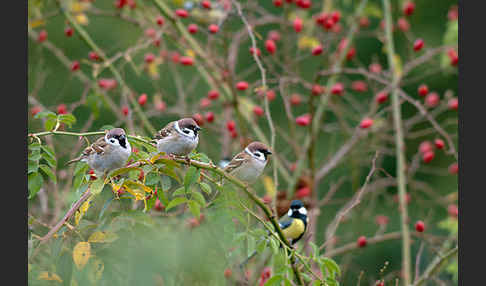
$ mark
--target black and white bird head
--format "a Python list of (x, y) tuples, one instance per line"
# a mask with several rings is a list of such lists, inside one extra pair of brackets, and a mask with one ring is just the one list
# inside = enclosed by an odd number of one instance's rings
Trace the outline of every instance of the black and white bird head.
[(183, 118), (179, 120), (178, 120), (175, 125), (175, 129), (182, 135), (194, 139), (198, 137), (198, 133), (201, 129), (195, 121), (194, 119), (190, 118)]
[(307, 217), (307, 210), (303, 204), (302, 201), (298, 200), (293, 200), (291, 203), (290, 208), (288, 212), (288, 216), (294, 218), (299, 218), (303, 219)]
[(266, 162), (268, 158), (268, 155), (271, 155), (272, 153), (267, 146), (263, 143), (257, 141), (253, 141), (255, 142), (250, 143), (245, 149), (246, 152), (256, 159), (263, 162)]
[(121, 147), (125, 149), (129, 148), (129, 146), (124, 129), (120, 128), (115, 128), (106, 132), (105, 139), (107, 143), (116, 147)]

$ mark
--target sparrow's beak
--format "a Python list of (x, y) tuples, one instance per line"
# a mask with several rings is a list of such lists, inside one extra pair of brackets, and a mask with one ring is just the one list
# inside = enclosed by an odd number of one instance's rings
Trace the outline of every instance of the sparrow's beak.
[(196, 126), (194, 128), (196, 131), (200, 131), (202, 129), (198, 126)]
[(272, 153), (271, 151), (267, 150), (264, 152), (269, 155), (273, 154)]

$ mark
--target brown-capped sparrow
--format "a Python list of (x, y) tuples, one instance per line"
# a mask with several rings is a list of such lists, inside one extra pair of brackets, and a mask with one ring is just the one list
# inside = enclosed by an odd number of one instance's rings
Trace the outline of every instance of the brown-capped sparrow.
[(236, 155), (224, 169), (225, 171), (246, 183), (254, 183), (261, 174), (268, 161), (268, 155), (273, 154), (266, 145), (260, 142), (254, 141), (248, 145), (245, 149)]
[(201, 129), (193, 118), (183, 118), (182, 119), (175, 121), (169, 123), (155, 135), (155, 140), (157, 143), (157, 148), (159, 152), (163, 152), (169, 155), (186, 156), (197, 147), (199, 139), (198, 132)]

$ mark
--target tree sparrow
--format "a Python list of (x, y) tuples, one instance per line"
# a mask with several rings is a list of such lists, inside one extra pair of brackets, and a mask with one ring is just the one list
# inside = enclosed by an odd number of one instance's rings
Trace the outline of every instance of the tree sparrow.
[(197, 147), (199, 139), (198, 132), (201, 129), (195, 121), (191, 118), (184, 118), (177, 121), (170, 122), (155, 135), (155, 140), (157, 143), (157, 148), (159, 152), (164, 152), (169, 155), (186, 156)]
[(267, 163), (268, 159), (267, 155), (273, 154), (266, 145), (260, 142), (255, 142), (251, 143), (242, 151), (233, 158), (230, 162), (224, 169), (225, 171), (246, 183), (254, 183), (261, 174), (263, 170)]
[(121, 128), (115, 128), (106, 132), (105, 136), (98, 139), (92, 144), (84, 149), (80, 156), (66, 163), (68, 164), (79, 161), (86, 162), (95, 172), (98, 177), (112, 170), (123, 167), (126, 163), (131, 153), (131, 147), (126, 137), (125, 131)]

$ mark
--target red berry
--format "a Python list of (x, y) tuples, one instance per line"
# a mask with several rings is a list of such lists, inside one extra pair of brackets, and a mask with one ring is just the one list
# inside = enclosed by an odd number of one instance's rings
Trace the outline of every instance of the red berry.
[(338, 23), (333, 26), (331, 31), (337, 34), (340, 33), (342, 28), (340, 24)]
[(247, 89), (249, 86), (249, 84), (245, 81), (241, 81), (236, 84), (236, 88), (239, 90), (243, 90), (242, 91)]
[(253, 109), (254, 114), (257, 116), (262, 116), (264, 113), (263, 107), (262, 109), (260, 106), (255, 106)]
[(218, 32), (219, 30), (219, 26), (214, 24), (210, 24), (212, 25), (209, 25), (209, 32), (213, 34)]
[(127, 0), (127, 4), (131, 9), (135, 9), (136, 7), (136, 2), (133, 0)]
[(365, 247), (367, 243), (366, 237), (364, 236), (360, 236), (357, 241), (358, 246), (361, 247)]
[(373, 120), (370, 118), (367, 118), (363, 119), (360, 123), (360, 128), (365, 129), (366, 129), (372, 126), (373, 124)]
[(147, 28), (145, 31), (145, 36), (149, 37), (150, 38), (154, 38), (156, 35), (156, 30), (152, 28)]
[(322, 45), (319, 45), (315, 47), (312, 50), (312, 54), (315, 55), (319, 55), (323, 52), (323, 48)]
[(422, 158), (424, 163), (428, 163), (434, 159), (435, 155), (434, 151), (429, 151), (425, 153), (424, 153)]
[(203, 126), (204, 124), (204, 120), (203, 116), (199, 113), (195, 113), (192, 117), (196, 123), (200, 126)]
[(236, 131), (231, 131), (230, 134), (231, 138), (234, 138), (232, 139), (237, 138), (238, 134)]
[[(410, 194), (406, 193), (405, 196), (405, 201), (408, 205), (409, 202), (410, 204), (411, 198)], [(399, 203), (399, 198), (398, 194), (393, 197), (394, 202)]]
[(298, 17), (296, 17), (293, 22), (293, 26), (295, 31), (298, 32), (300, 32), (301, 31), (303, 27), (303, 23), (301, 19)]
[(157, 197), (156, 199), (156, 203), (155, 201), (154, 209), (158, 211), (161, 211), (165, 209), (165, 207), (162, 203)]
[(138, 179), (139, 181), (143, 181), (143, 179), (145, 176), (143, 169), (142, 171), (141, 169), (139, 175)]
[(206, 98), (202, 98), (200, 101), (200, 107), (202, 108), (206, 108), (210, 106), (211, 104), (211, 100), (205, 97)]
[[(97, 178), (93, 169), (90, 169), (88, 173), (90, 176), (90, 180), (96, 180), (96, 178)], [(121, 192), (123, 192), (122, 189)]]
[(195, 60), (191, 57), (187, 57), (183, 56), (185, 57), (180, 57), (179, 61), (182, 65), (189, 66), (193, 65), (194, 61)]
[(341, 83), (336, 83), (332, 86), (331, 91), (332, 94), (342, 95), (344, 90), (344, 85)]
[(398, 28), (402, 31), (404, 32), (409, 31), (410, 27), (410, 26), (409, 22), (404, 18), (402, 17), (398, 19), (397, 24)]
[(67, 37), (71, 37), (72, 36), (74, 31), (73, 30), (71, 27), (66, 27), (64, 31), (64, 32)]
[(66, 114), (67, 112), (67, 106), (64, 104), (59, 104), (57, 107), (57, 113), (60, 114)]
[(262, 272), (261, 274), (261, 278), (263, 279), (267, 279), (270, 278), (271, 274), (271, 268), (269, 267), (265, 267)]
[(415, 9), (415, 3), (414, 3), (410, 1), (409, 1), (405, 3), (403, 7), (403, 13), (407, 16), (408, 16), (412, 15)]
[(30, 112), (32, 116), (34, 116), (38, 113), (42, 111), (42, 108), (39, 106), (35, 106), (31, 108)]
[(333, 28), (335, 24), (335, 22), (332, 18), (328, 17), (324, 22), (323, 27), (327, 30), (329, 30)]
[(319, 14), (315, 19), (316, 24), (324, 26), (324, 25), (327, 20), (329, 16), (327, 13), (323, 12)]
[(346, 59), (349, 60), (353, 59), (356, 54), (356, 49), (353, 47), (351, 47), (348, 51), (346, 55)]
[(145, 94), (141, 94), (138, 99), (138, 101), (139, 105), (144, 106), (147, 101), (147, 95), (144, 93)]
[(92, 51), (90, 52), (89, 53), (89, 57), (90, 59), (95, 61), (100, 60), (100, 58), (98, 54), (96, 52)]
[(457, 205), (452, 204), (448, 206), (448, 211), (449, 215), (455, 218), (459, 217), (458, 216), (458, 209)]
[(296, 198), (301, 199), (305, 197), (311, 196), (310, 195), (311, 191), (310, 188), (306, 187), (304, 187), (297, 190), (296, 194)]
[(203, 0), (202, 2), (201, 0), (201, 6), (207, 9), (211, 9), (211, 2), (207, 0)]
[(299, 94), (298, 94), (295, 93), (291, 95), (290, 102), (293, 105), (299, 105), (301, 102), (301, 98)]
[(153, 40), (153, 44), (154, 46), (159, 47), (160, 45), (160, 38), (157, 38)]
[(279, 7), (282, 6), (283, 2), (282, 0), (273, 0), (273, 3), (275, 7)]
[(271, 54), (274, 54), (276, 50), (276, 45), (274, 41), (270, 39), (269, 39), (265, 41), (265, 47), (267, 51)]
[(458, 19), (458, 6), (456, 5), (452, 5), (454, 6), (451, 6), (448, 12), (448, 18), (450, 21), (454, 21)]
[(177, 16), (182, 17), (180, 18), (185, 18), (189, 16), (189, 15), (188, 11), (187, 11), (183, 9), (177, 9), (175, 12)]
[(377, 281), (376, 284), (376, 286), (384, 286), (384, 281)]
[(166, 103), (164, 101), (160, 101), (156, 103), (155, 108), (159, 111), (164, 111), (166, 108)]
[(450, 165), (448, 169), (449, 173), (452, 174), (457, 174), (458, 172), (458, 163), (454, 163)]
[(426, 106), (430, 107), (434, 107), (438, 105), (440, 99), (438, 94), (434, 92), (432, 92), (426, 96), (425, 101)]
[(276, 98), (276, 94), (274, 90), (269, 90), (266, 92), (266, 96), (268, 100), (268, 101), (272, 101)]
[[(250, 47), (249, 51), (251, 52), (249, 53), (253, 55), (255, 53), (255, 49), (252, 47)], [(261, 53), (260, 49), (256, 48), (256, 55), (259, 56), (261, 55)]]
[(115, 88), (117, 85), (117, 83), (115, 79), (111, 79), (101, 78), (103, 79), (99, 79), (98, 83), (99, 87), (103, 89), (108, 90)]
[(306, 9), (310, 8), (312, 4), (311, 0), (297, 0), (295, 4), (301, 8)]
[(301, 126), (306, 126), (310, 124), (312, 118), (310, 114), (305, 114), (296, 118), (296, 123)]
[(451, 98), (450, 100), (449, 98), (448, 105), (449, 109), (453, 110), (457, 110), (458, 108), (458, 99), (456, 98)]
[(270, 195), (266, 194), (262, 199), (265, 204), (268, 204), (272, 202), (272, 197)]
[(208, 92), (208, 98), (212, 100), (216, 100), (219, 96), (219, 92), (215, 90), (212, 90)]
[(80, 66), (80, 63), (77, 61), (73, 61), (71, 65), (71, 71), (75, 71), (79, 70)]
[(418, 92), (420, 96), (426, 96), (429, 92), (428, 86), (424, 84), (421, 84), (418, 89)]
[(280, 40), (280, 35), (278, 31), (273, 30), (269, 32), (267, 36), (268, 39), (273, 41), (276, 42)]
[(332, 18), (334, 22), (337, 23), (339, 22), (341, 17), (341, 13), (338, 11), (334, 11), (330, 13), (331, 20)]
[(188, 223), (190, 228), (194, 228), (200, 225), (199, 219), (198, 221), (196, 218), (190, 218), (189, 220), (188, 218)]
[(433, 151), (433, 146), (431, 142), (429, 141), (423, 141), (419, 146), (419, 151), (423, 154), (424, 154), (428, 152)]
[(435, 139), (435, 141), (434, 142), (437, 149), (443, 149), (445, 145), (444, 141), (441, 139)]
[(226, 268), (224, 272), (224, 276), (227, 278), (231, 277), (232, 273), (232, 270), (230, 268)]
[(382, 68), (380, 64), (378, 63), (371, 63), (369, 67), (369, 71), (373, 73), (380, 73), (382, 70)]
[(450, 63), (452, 66), (456, 66), (458, 63), (458, 57), (457, 52), (453, 49), (449, 49), (448, 51), (448, 55), (450, 59)]
[(174, 63), (178, 63), (180, 58), (180, 56), (178, 52), (172, 52), (171, 57), (171, 58)]
[(46, 40), (48, 35), (47, 31), (45, 30), (41, 30), (38, 35), (37, 41), (40, 43)]
[(123, 106), (122, 108), (122, 112), (124, 116), (127, 116), (129, 114), (129, 110), (128, 106)]
[(389, 220), (389, 218), (387, 216), (383, 215), (377, 215), (375, 219), (376, 223), (381, 226), (384, 225), (388, 224)]
[(416, 40), (415, 41), (413, 47), (414, 51), (418, 51), (422, 49), (424, 45), (424, 41), (422, 39), (418, 39)]
[(315, 84), (312, 86), (311, 93), (316, 96), (322, 94), (324, 91), (324, 87), (321, 86), (317, 84)]
[(416, 222), (415, 227), (416, 231), (419, 232), (423, 232), (425, 229), (425, 225), (423, 221), (420, 220)]
[(226, 124), (227, 130), (231, 132), (235, 130), (236, 126), (236, 123), (232, 120), (228, 120)]
[(358, 81), (354, 81), (352, 84), (352, 89), (358, 92), (366, 92), (368, 90), (366, 82), (359, 80)]
[(205, 116), (206, 120), (210, 123), (214, 121), (215, 116), (213, 112), (210, 111), (206, 113)]
[(147, 53), (144, 58), (145, 62), (148, 63), (152, 63), (154, 61), (155, 57), (155, 55), (151, 53)]
[(188, 32), (192, 34), (195, 34), (198, 30), (198, 26), (195, 24), (190, 24), (188, 27)]
[(365, 28), (369, 27), (370, 23), (369, 19), (367, 18), (369, 17), (363, 16), (365, 17), (361, 17), (359, 20), (359, 23), (360, 27)]
[(163, 17), (159, 15), (159, 16), (156, 17), (156, 22), (158, 26), (163, 26), (164, 22), (164, 18)]
[(378, 104), (379, 102), (380, 104), (386, 102), (388, 98), (388, 94), (385, 92), (381, 92), (377, 94), (375, 98)]

